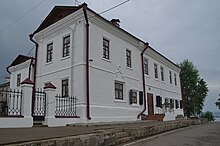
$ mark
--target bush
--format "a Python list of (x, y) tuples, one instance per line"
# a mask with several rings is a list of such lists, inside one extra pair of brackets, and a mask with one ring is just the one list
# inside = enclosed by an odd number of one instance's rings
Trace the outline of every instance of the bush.
[(214, 117), (213, 113), (209, 111), (208, 111), (204, 113), (202, 113), (201, 118), (205, 118), (209, 120), (207, 121), (214, 121), (215, 120)]

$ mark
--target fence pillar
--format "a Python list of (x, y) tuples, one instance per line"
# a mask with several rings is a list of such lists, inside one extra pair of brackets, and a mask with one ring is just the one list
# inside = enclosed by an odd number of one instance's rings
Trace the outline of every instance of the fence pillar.
[(23, 115), (25, 120), (26, 118), (26, 123), (28, 124), (24, 127), (32, 127), (33, 125), (33, 117), (31, 116), (32, 102), (32, 96), (33, 86), (33, 82), (29, 79), (28, 78), (26, 79), (22, 82), (21, 82), (22, 98), (22, 117)]
[(55, 116), (55, 100), (56, 92), (55, 94), (56, 88), (52, 83), (49, 83), (45, 85), (44, 90), (46, 94), (46, 109), (45, 124), (49, 126), (52, 125), (53, 120), (54, 122)]

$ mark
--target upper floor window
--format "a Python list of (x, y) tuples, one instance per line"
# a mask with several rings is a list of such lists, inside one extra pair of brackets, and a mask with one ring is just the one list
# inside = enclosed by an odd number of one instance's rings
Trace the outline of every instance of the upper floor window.
[(154, 70), (155, 78), (158, 79), (158, 68), (157, 64), (154, 64)]
[(177, 85), (177, 76), (174, 72), (174, 83), (176, 87)]
[(172, 84), (172, 73), (173, 72), (169, 71), (169, 76), (170, 84)]
[(19, 87), (21, 82), (21, 74), (17, 74), (17, 87)]
[(131, 51), (130, 50), (126, 50), (126, 55), (127, 67), (131, 67)]
[(149, 75), (148, 64), (148, 59), (144, 58), (144, 73), (147, 75)]
[(160, 69), (161, 75), (161, 80), (164, 81), (164, 69), (161, 65)]
[(103, 57), (104, 59), (108, 59), (109, 60), (110, 59), (109, 54), (109, 40), (108, 40), (104, 38), (103, 39)]
[(68, 79), (64, 79), (63, 81), (62, 79), (62, 86), (61, 84), (62, 88), (62, 97), (67, 97), (69, 93), (67, 92), (69, 92), (68, 89), (69, 91)]
[(51, 43), (47, 45), (47, 51), (46, 62), (48, 63), (52, 61), (53, 53), (53, 43)]
[(123, 100), (123, 83), (117, 82), (115, 82), (115, 99)]
[(70, 36), (67, 36), (63, 38), (63, 57), (66, 57), (70, 55)]

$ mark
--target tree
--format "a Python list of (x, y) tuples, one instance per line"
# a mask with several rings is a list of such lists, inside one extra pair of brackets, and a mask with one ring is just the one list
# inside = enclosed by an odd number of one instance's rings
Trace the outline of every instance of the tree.
[(204, 118), (208, 119), (208, 121), (214, 121), (215, 120), (214, 117), (213, 113), (209, 111), (208, 111), (204, 113), (202, 113), (201, 117)]
[(215, 103), (218, 108), (220, 109), (220, 98), (215, 102), (217, 103)]
[(204, 79), (200, 78), (198, 69), (193, 65), (193, 63), (188, 60), (184, 60), (183, 62), (179, 64), (179, 66), (181, 69), (180, 76), (182, 92), (183, 105), (184, 111), (184, 115), (188, 117), (192, 116), (192, 115), (196, 116), (197, 114), (201, 114), (204, 103), (203, 105), (206, 95), (207, 97), (208, 92), (208, 88), (206, 82), (205, 83)]

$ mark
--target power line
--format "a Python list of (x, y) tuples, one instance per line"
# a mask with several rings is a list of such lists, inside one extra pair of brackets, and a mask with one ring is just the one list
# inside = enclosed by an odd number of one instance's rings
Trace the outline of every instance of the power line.
[(41, 4), (45, 1), (47, 0), (43, 0), (41, 1), (36, 5), (28, 11), (19, 17), (14, 21), (1, 30), (0, 31), (1, 34), (3, 32), (13, 25), (23, 18), (25, 16), (30, 13), (30, 12)]
[(130, 1), (131, 0), (127, 0), (119, 4), (108, 9), (104, 11), (103, 11), (100, 13), (98, 14), (102, 14), (107, 12), (120, 6)]

